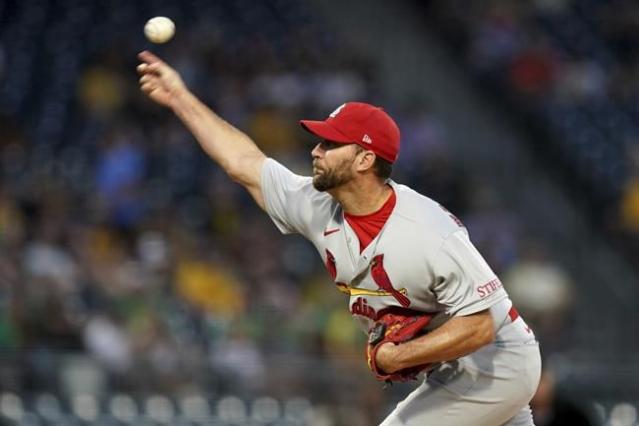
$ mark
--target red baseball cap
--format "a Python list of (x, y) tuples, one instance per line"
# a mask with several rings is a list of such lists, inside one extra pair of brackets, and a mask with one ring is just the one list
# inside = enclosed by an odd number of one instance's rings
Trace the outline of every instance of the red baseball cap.
[(342, 105), (332, 112), (325, 121), (300, 120), (300, 125), (309, 132), (321, 138), (338, 143), (355, 143), (383, 158), (393, 164), (398, 157), (400, 145), (400, 131), (394, 120), (381, 108), (366, 103), (356, 102), (349, 102)]

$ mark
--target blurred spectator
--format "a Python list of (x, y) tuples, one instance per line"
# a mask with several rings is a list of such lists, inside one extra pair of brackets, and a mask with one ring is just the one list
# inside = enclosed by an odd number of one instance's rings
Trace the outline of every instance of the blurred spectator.
[(187, 259), (179, 260), (176, 270), (176, 294), (183, 299), (198, 308), (222, 318), (230, 320), (240, 315), (245, 308), (244, 292), (242, 284), (230, 274), (223, 264), (210, 259)]
[(293, 119), (283, 114), (282, 111), (272, 107), (262, 107), (256, 111), (249, 123), (248, 131), (250, 135), (260, 147), (272, 155), (276, 156), (282, 153), (286, 153), (296, 149), (295, 145), (294, 132), (292, 125), (295, 123)]
[(458, 0), (430, 1), (431, 20), (455, 45), (455, 50), (463, 52), (478, 82), (515, 116), (523, 117), (524, 124), (542, 135), (543, 144), (539, 144), (539, 136), (534, 137), (534, 149), (548, 164), (556, 164), (563, 174), (567, 169), (571, 184), (586, 189), (583, 195), (589, 199), (594, 220), (605, 217), (611, 204), (615, 204), (625, 186), (632, 187), (632, 174), (628, 174), (624, 166), (624, 154), (630, 136), (632, 146), (636, 144), (636, 107), (639, 96), (639, 76), (637, 65), (639, 9), (634, 1), (620, 0), (598, 4), (587, 1), (553, 1), (516, 2), (500, 0), (471, 4)]
[(156, 313), (148, 304), (129, 319), (128, 329), (130, 340), (135, 362), (134, 369), (130, 372), (136, 375), (137, 386), (145, 382), (155, 388), (164, 392), (177, 392), (187, 376), (181, 365), (181, 353), (174, 338), (171, 334), (165, 319), (160, 311)]
[(0, 183), (0, 350), (14, 350), (18, 348), (20, 343), (20, 333), (18, 319), (18, 297), (16, 293), (21, 273), (20, 262), (16, 257), (20, 249), (25, 236), (24, 221), (16, 201)]
[(17, 326), (16, 309), (16, 298), (13, 293), (12, 284), (15, 278), (14, 271), (10, 271), (7, 264), (5, 264), (4, 259), (0, 259), (0, 275), (4, 278), (0, 278), (0, 351), (10, 351), (18, 349), (21, 341), (20, 331)]
[[(520, 2), (498, 1), (492, 1), (490, 6), (482, 10), (477, 8), (465, 10), (465, 18), (471, 19), (475, 13), (482, 13), (481, 19), (470, 21), (472, 31), (470, 53), (470, 61), (479, 72), (488, 74), (508, 65), (513, 57), (522, 47), (525, 41), (525, 34), (520, 24), (521, 15), (524, 3)], [(460, 12), (464, 9), (456, 9)]]
[(24, 270), (29, 277), (47, 282), (54, 287), (53, 291), (63, 294), (68, 294), (77, 290), (78, 282), (78, 266), (75, 260), (66, 248), (66, 237), (65, 226), (69, 212), (67, 205), (69, 201), (62, 192), (51, 192), (44, 195), (42, 204), (36, 207), (37, 215), (31, 225), (31, 240), (25, 245), (22, 262)]
[(496, 192), (495, 188), (483, 182), (479, 177), (473, 180), (472, 190), (467, 190), (471, 195), (469, 201), (469, 212), (461, 217), (469, 232), (471, 239), (493, 270), (500, 276), (504, 272), (517, 263), (519, 259), (519, 242), (522, 226), (515, 215), (505, 207)]
[(503, 277), (503, 283), (515, 305), (532, 328), (546, 354), (565, 348), (567, 344), (565, 333), (575, 296), (574, 286), (567, 272), (559, 265), (547, 259), (544, 248), (537, 242), (529, 241), (523, 247), (520, 259), (507, 270)]
[(442, 148), (423, 153), (423, 157), (415, 157), (420, 166), (406, 169), (406, 178), (410, 180), (412, 186), (418, 191), (435, 200), (455, 215), (462, 216), (468, 211), (468, 195), (467, 190), (468, 186), (467, 173), (454, 160), (451, 153), (447, 149)]
[(629, 167), (631, 171), (630, 176), (624, 188), (620, 203), (620, 220), (622, 229), (634, 237), (639, 237), (639, 144), (629, 148), (628, 155)]
[(110, 372), (119, 373), (125, 373), (132, 365), (131, 351), (129, 345), (128, 337), (122, 328), (111, 318), (107, 315), (96, 314), (87, 323), (84, 329), (84, 345), (92, 356), (103, 364)]
[(553, 87), (556, 77), (558, 64), (556, 58), (557, 54), (551, 47), (550, 43), (543, 36), (537, 36), (538, 40), (534, 43), (527, 43), (526, 47), (519, 52), (512, 60), (509, 71), (510, 77), (510, 81), (515, 91), (521, 94), (531, 96), (546, 96)]
[(0, 42), (0, 81), (1, 81), (4, 75), (5, 69), (5, 60), (6, 62), (5, 54), (5, 50), (2, 44)]
[(140, 145), (140, 134), (130, 126), (123, 126), (112, 131), (107, 137), (98, 158), (98, 163), (96, 167), (96, 184), (98, 192), (103, 198), (111, 214), (111, 218), (118, 226), (127, 227), (133, 225), (141, 219), (145, 208), (142, 198), (141, 188), (142, 180), (145, 175), (145, 154)]
[(439, 157), (445, 156), (448, 149), (447, 129), (438, 116), (430, 111), (428, 107), (415, 100), (400, 116), (401, 122), (398, 124), (401, 130), (402, 143), (401, 152), (397, 164), (397, 173), (406, 174), (408, 179), (412, 181), (412, 176), (423, 167), (423, 163), (429, 161), (431, 155)]
[(600, 18), (598, 22), (608, 45), (626, 62), (631, 62), (636, 60), (635, 54), (639, 48), (639, 13), (636, 2), (629, 0), (614, 0), (601, 5), (600, 14)]
[(534, 0), (534, 4), (537, 11), (545, 15), (559, 15), (566, 12), (568, 8), (569, 4), (569, 0)]
[(556, 89), (559, 97), (569, 102), (585, 102), (591, 99), (596, 99), (605, 96), (608, 82), (608, 77), (601, 65), (594, 61), (586, 59), (582, 60), (564, 63), (561, 67), (561, 71), (557, 73)]
[(345, 361), (352, 365), (359, 365), (361, 362), (362, 352), (361, 348), (365, 347), (366, 336), (357, 325), (348, 311), (342, 306), (337, 306), (329, 313), (324, 330), (324, 338), (325, 352), (328, 357), (340, 363)]
[(233, 329), (227, 337), (219, 340), (211, 346), (209, 354), (211, 364), (220, 372), (222, 384), (234, 391), (254, 392), (262, 389), (265, 383), (266, 375), (266, 366), (261, 352), (257, 346), (255, 340), (246, 335), (242, 328), (242, 323), (237, 322), (229, 328)]
[(536, 426), (594, 426), (593, 416), (579, 405), (567, 399), (562, 395), (558, 391), (555, 377), (551, 370), (546, 369), (542, 373), (538, 389), (530, 403), (533, 414), (534, 421)]
[(319, 110), (325, 111), (345, 102), (354, 99), (362, 99), (365, 94), (367, 89), (366, 85), (361, 76), (347, 70), (332, 70), (329, 72), (318, 72), (313, 75), (310, 75), (312, 99)]
[(9, 252), (20, 247), (20, 243), (25, 240), (25, 221), (16, 199), (9, 193), (6, 187), (0, 185), (0, 247)]
[(107, 119), (113, 116), (124, 103), (123, 95), (124, 89), (120, 74), (105, 66), (101, 65), (96, 65), (87, 69), (82, 76), (79, 85), (79, 93), (80, 99), (87, 112), (98, 118)]

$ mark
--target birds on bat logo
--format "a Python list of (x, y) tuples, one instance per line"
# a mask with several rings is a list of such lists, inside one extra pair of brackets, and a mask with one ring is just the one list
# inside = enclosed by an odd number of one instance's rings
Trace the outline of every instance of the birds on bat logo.
[[(392, 296), (399, 302), (402, 307), (407, 307), (411, 304), (410, 299), (406, 296), (407, 292), (406, 288), (402, 288), (398, 289), (394, 288), (388, 275), (384, 268), (383, 262), (384, 254), (379, 254), (372, 259), (371, 264), (371, 275), (374, 281), (380, 289), (374, 290), (356, 287), (352, 287), (345, 283), (341, 282), (336, 282), (337, 289), (341, 292), (353, 296), (374, 296), (379, 297), (388, 296)], [(337, 268), (334, 255), (326, 248), (326, 261), (325, 265), (332, 279), (335, 280), (337, 276)]]

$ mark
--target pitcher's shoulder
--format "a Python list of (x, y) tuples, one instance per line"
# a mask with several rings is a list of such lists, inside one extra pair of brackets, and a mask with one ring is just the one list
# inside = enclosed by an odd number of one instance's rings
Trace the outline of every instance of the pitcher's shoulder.
[(398, 201), (396, 207), (396, 214), (405, 220), (410, 221), (423, 230), (436, 235), (444, 239), (461, 228), (465, 229), (463, 223), (451, 212), (442, 205), (429, 197), (424, 195), (405, 185), (393, 183), (392, 186), (396, 192)]

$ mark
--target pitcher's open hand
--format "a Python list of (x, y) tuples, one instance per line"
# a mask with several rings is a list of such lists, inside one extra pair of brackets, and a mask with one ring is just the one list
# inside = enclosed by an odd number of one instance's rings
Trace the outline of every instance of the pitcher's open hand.
[(172, 103), (179, 95), (187, 91), (186, 86), (177, 72), (157, 56), (148, 51), (142, 51), (137, 57), (143, 62), (137, 66), (137, 72), (141, 76), (139, 80), (141, 90), (145, 93), (154, 101), (159, 104), (170, 108)]

